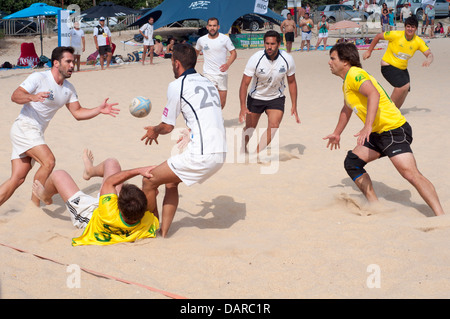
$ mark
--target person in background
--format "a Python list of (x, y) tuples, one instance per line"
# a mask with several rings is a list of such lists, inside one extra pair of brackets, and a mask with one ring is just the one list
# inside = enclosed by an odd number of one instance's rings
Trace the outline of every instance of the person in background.
[(71, 45), (74, 49), (74, 62), (77, 68), (77, 71), (80, 71), (80, 60), (82, 52), (85, 52), (85, 36), (84, 32), (80, 27), (80, 21), (79, 23), (78, 21), (74, 23), (74, 28), (70, 30), (71, 41)]

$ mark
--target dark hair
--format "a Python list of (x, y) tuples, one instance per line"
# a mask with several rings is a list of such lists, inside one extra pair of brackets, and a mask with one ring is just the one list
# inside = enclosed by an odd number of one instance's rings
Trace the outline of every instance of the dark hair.
[(137, 222), (141, 220), (147, 210), (147, 199), (144, 193), (141, 189), (136, 186), (132, 184), (123, 184), (120, 192), (118, 198), (118, 206), (120, 211), (127, 220), (130, 221)]
[(218, 26), (219, 25), (219, 21), (218, 18), (214, 17), (210, 17), (207, 21), (208, 24), (210, 20), (211, 21), (215, 21), (213, 20), (217, 21)]
[(197, 60), (197, 56), (196, 52), (194, 48), (191, 44), (185, 43), (178, 43), (180, 44), (175, 44), (173, 48), (173, 58), (174, 60), (178, 60), (185, 69), (195, 68), (195, 67)]
[(414, 27), (418, 28), (418, 21), (416, 17), (415, 16), (412, 16), (408, 17), (405, 21), (405, 26), (409, 25), (412, 26), (416, 26)]
[(271, 30), (267, 31), (264, 35), (264, 43), (266, 39), (266, 38), (271, 37), (275, 37), (277, 42), (277, 43), (281, 43), (281, 37), (279, 33), (273, 30)]
[(360, 60), (358, 49), (356, 48), (355, 44), (347, 42), (341, 42), (343, 43), (338, 43), (333, 46), (330, 51), (330, 54), (335, 51), (337, 52), (339, 59), (339, 60), (348, 62), (351, 66), (355, 66), (361, 68), (362, 68), (362, 66)]
[(56, 47), (52, 52), (51, 59), (51, 63), (52, 67), (54, 65), (54, 61), (56, 60), (60, 62), (65, 52), (70, 52), (68, 53), (74, 54), (74, 48), (69, 46), (70, 47), (66, 47), (62, 46), (63, 47)]

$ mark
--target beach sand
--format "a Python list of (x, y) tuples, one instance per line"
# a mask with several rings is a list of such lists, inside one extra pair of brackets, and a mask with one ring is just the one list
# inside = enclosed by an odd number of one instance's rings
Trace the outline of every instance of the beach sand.
[[(449, 215), (436, 218), (414, 188), (398, 174), (387, 158), (366, 165), (380, 200), (380, 208), (370, 207), (342, 167), (346, 152), (357, 144), (354, 135), (362, 128), (362, 122), (354, 115), (343, 134), (340, 150), (330, 151), (322, 138), (334, 130), (343, 101), (342, 80), (329, 72), (327, 52), (293, 52), (299, 91), (298, 106), (301, 124), (297, 124), (289, 113), (290, 99), (287, 88), (286, 112), (279, 133), (279, 161), (273, 159), (269, 164), (243, 163), (238, 158), (237, 138), (244, 124), (238, 123), (239, 105), (238, 90), (246, 62), (256, 49), (238, 50), (238, 58), (230, 68), (228, 99), (223, 114), (228, 134), (229, 157), (223, 168), (205, 183), (188, 187), (180, 183), (180, 202), (168, 239), (159, 237), (130, 244), (71, 247), (71, 239), (82, 232), (73, 227), (62, 200), (56, 195), (53, 205), (36, 207), (29, 201), (35, 166), (24, 183), (0, 209), (0, 298), (22, 298), (193, 298), (233, 299), (238, 298), (449, 298), (450, 274), (450, 220)], [(158, 145), (147, 146), (139, 140), (145, 133), (144, 126), (159, 124), (166, 101), (167, 86), (174, 79), (170, 59), (154, 58), (155, 65), (128, 64), (113, 66), (104, 72), (93, 66), (82, 66), (82, 72), (74, 73), (69, 81), (75, 85), (82, 107), (97, 107), (105, 97), (119, 104), (121, 111), (118, 117), (100, 116), (88, 121), (77, 122), (64, 107), (55, 115), (46, 132), (46, 141), (56, 156), (56, 168), (69, 171), (82, 190), (95, 196), (100, 187), (101, 179), (82, 180), (82, 152), (84, 148), (92, 149), (96, 162), (115, 156), (125, 168), (162, 163), (176, 148), (177, 134), (160, 136)], [(447, 85), (450, 81), (449, 39), (431, 39), (429, 45), (436, 58), (429, 68), (421, 67), (424, 57), (419, 51), (410, 61), (411, 90), (401, 110), (413, 128), (413, 148), (419, 169), (435, 185), (445, 212), (450, 212), (448, 173), (450, 169), (447, 126), (450, 119)], [(9, 129), (22, 108), (10, 100), (11, 94), (34, 69), (0, 71), (0, 99), (3, 111), (0, 128), (0, 181), (10, 177), (10, 154)], [(151, 114), (141, 119), (131, 116), (127, 107), (134, 96), (150, 97), (153, 107)], [(381, 75), (379, 63), (384, 50), (376, 50), (363, 66), (390, 93), (392, 88)], [(16, 63), (21, 39), (14, 39), (1, 49), (1, 61)], [(44, 39), (44, 55), (49, 57), (58, 40), (54, 37)], [(136, 49), (117, 42), (117, 54), (124, 55)], [(92, 38), (88, 35), (83, 60), (94, 51)], [(267, 122), (264, 115), (258, 128), (262, 131)], [(197, 70), (202, 72), (203, 58), (199, 57)], [(176, 128), (185, 128), (181, 115)], [(295, 38), (294, 48), (299, 48), (300, 38)], [(135, 177), (130, 182), (140, 185), (141, 180)], [(133, 37), (122, 32), (122, 40)], [(160, 188), (159, 205), (165, 189)], [(39, 54), (39, 39), (34, 39)]]

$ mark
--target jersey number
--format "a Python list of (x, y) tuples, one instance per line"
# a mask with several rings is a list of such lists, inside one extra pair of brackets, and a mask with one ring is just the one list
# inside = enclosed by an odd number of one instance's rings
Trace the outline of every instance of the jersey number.
[(201, 91), (203, 95), (200, 107), (200, 109), (214, 106), (221, 107), (220, 102), (220, 98), (217, 93), (216, 89), (212, 86), (207, 86), (208, 90), (207, 91), (204, 87), (198, 86), (195, 89), (195, 93), (197, 94)]

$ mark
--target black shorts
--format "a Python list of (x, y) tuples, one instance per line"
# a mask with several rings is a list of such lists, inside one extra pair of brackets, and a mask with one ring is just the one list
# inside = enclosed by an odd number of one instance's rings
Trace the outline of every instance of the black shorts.
[(397, 88), (402, 87), (407, 84), (410, 83), (410, 78), (409, 73), (407, 69), (403, 70), (397, 68), (391, 65), (387, 65), (389, 66), (381, 66), (381, 72), (384, 77), (392, 86)]
[(285, 40), (288, 42), (294, 42), (295, 37), (294, 36), (294, 32), (287, 32), (285, 35)]
[(99, 54), (102, 55), (103, 55), (109, 52), (112, 52), (111, 47), (110, 45), (106, 45), (104, 46), (99, 46)]
[(271, 100), (263, 100), (255, 99), (248, 95), (247, 100), (247, 108), (250, 112), (255, 113), (261, 114), (266, 111), (265, 110), (269, 109), (273, 109), (280, 110), (284, 113), (285, 97), (285, 96), (281, 97)]
[(389, 158), (399, 154), (406, 153), (412, 153), (412, 150), (410, 146), (413, 140), (412, 135), (412, 128), (407, 122), (399, 128), (384, 132), (380, 133), (371, 133), (369, 137), (369, 142), (365, 142), (364, 146), (377, 152), (381, 154), (380, 158), (381, 157), (388, 156)]

